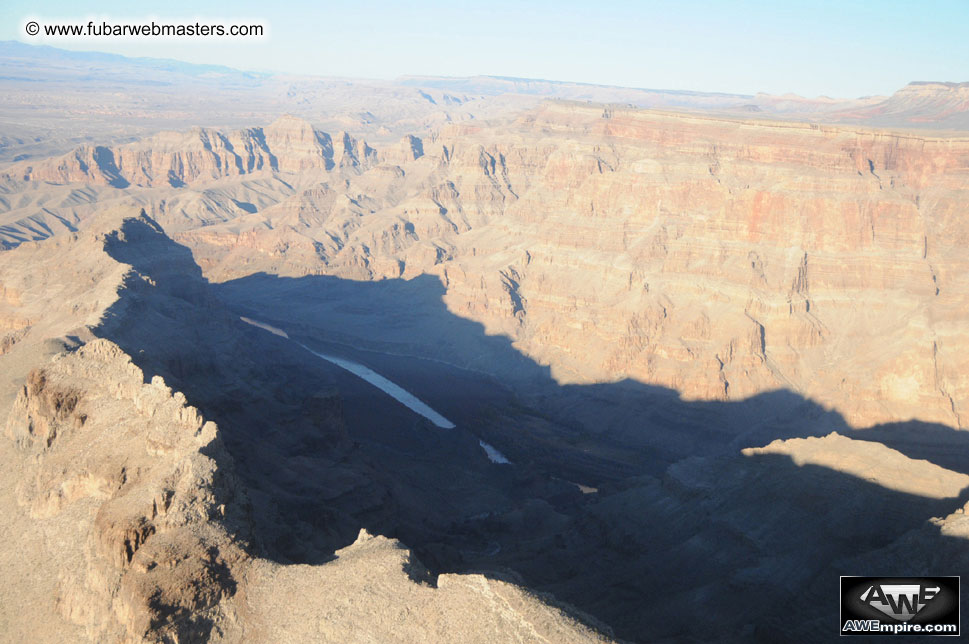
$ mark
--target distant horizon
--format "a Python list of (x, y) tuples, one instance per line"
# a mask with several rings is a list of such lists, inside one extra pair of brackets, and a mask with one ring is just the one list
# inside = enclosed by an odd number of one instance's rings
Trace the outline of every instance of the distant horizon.
[[(518, 78), (617, 87), (744, 95), (764, 94), (846, 98), (888, 95), (913, 81), (962, 82), (969, 67), (969, 1), (937, 0), (928, 7), (897, 0), (809, 0), (783, 7), (765, 0), (738, 0), (728, 3), (700, 0), (672, 4), (649, 0), (633, 3), (603, 0), (595, 6), (573, 0), (497, 0), (487, 6), (430, 0), (401, 5), (383, 0), (363, 0), (319, 6), (305, 1), (271, 7), (255, 0), (237, 0), (229, 10), (217, 3), (170, 0), (162, 13), (138, 10), (119, 0), (104, 0), (95, 12), (80, 13), (77, 6), (64, 0), (9, 0), (0, 10), (0, 39), (75, 51), (95, 51), (137, 58), (157, 58), (264, 73), (390, 81), (403, 76), (462, 78), (481, 76)], [(114, 24), (212, 22), (265, 25), (266, 33), (258, 38), (193, 38), (28, 36), (24, 27), (30, 19), (43, 24), (83, 24), (105, 20)]]
[(15, 40), (0, 40), (0, 45), (14, 44), (39, 49), (47, 49), (75, 54), (89, 54), (109, 56), (136, 62), (149, 61), (164, 63), (175, 63), (189, 66), (219, 68), (238, 73), (268, 76), (291, 76), (352, 81), (393, 83), (411, 79), (454, 80), (484, 78), (502, 81), (544, 83), (659, 92), (746, 97), (753, 98), (760, 94), (778, 97), (792, 96), (808, 99), (863, 99), (882, 96), (886, 97), (909, 85), (939, 84), (952, 86), (967, 85), (969, 81), (958, 81), (923, 79), (913, 79), (887, 93), (852, 96), (817, 95), (813, 96), (790, 92), (778, 94), (762, 91), (751, 93), (665, 87), (642, 87), (561, 79), (485, 74), (449, 75), (438, 74), (406, 73), (390, 78), (365, 77), (342, 75), (303, 74), (274, 70), (249, 69), (218, 63), (190, 61), (174, 57), (135, 56), (103, 50), (77, 49), (43, 43), (26, 42)]

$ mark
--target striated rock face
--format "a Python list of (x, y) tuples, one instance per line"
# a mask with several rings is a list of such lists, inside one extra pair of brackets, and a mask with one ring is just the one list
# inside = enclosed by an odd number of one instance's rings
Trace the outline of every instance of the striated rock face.
[[(202, 129), (143, 150), (111, 148), (124, 189), (59, 186), (49, 212), (115, 191), (160, 214), (62, 222), (82, 229), (0, 253), (0, 397), (11, 410), (0, 455), (0, 529), (0, 577), (14, 579), (18, 597), (0, 589), (0, 628), (26, 639), (31, 624), (54, 615), (51, 639), (237, 641), (596, 640), (596, 620), (515, 587), (518, 582), (571, 603), (636, 640), (817, 640), (829, 637), (831, 578), (891, 565), (899, 575), (965, 571), (969, 341), (965, 205), (969, 199), (969, 138), (894, 131), (722, 118), (552, 102), (511, 122), (465, 123), (376, 151), (344, 134), (325, 136), (295, 119), (232, 135)], [(443, 435), (279, 337), (240, 324), (238, 314), (277, 324), (300, 342), (326, 344), (408, 384), (458, 425)], [(63, 181), (107, 182), (93, 151), (45, 166)], [(491, 465), (480, 450), (479, 437), (504, 452), (515, 465)], [(481, 570), (514, 570), (517, 576), (463, 574)], [(40, 190), (37, 179), (10, 189)], [(190, 217), (185, 195), (199, 197)]]
[[(787, 123), (745, 121), (554, 103), (509, 124), (486, 126), (457, 125), (422, 143), (423, 156), (409, 161), (401, 156), (353, 180), (349, 188), (331, 185), (298, 194), (259, 216), (281, 226), (217, 226), (185, 237), (209, 276), (221, 282), (260, 271), (294, 276), (324, 273), (358, 280), (436, 275), (451, 313), (482, 323), (488, 333), (508, 335), (515, 348), (549, 369), (558, 383), (591, 383), (629, 378), (674, 389), (687, 398), (737, 400), (778, 388), (793, 390), (841, 412), (855, 426), (914, 418), (966, 428), (969, 390), (965, 317), (969, 294), (959, 277), (969, 269), (962, 249), (969, 237), (961, 206), (969, 196), (969, 139)], [(464, 365), (471, 359), (436, 342), (433, 334), (415, 332), (407, 342), (423, 353)]]
[(284, 116), (265, 128), (263, 132), (266, 147), (272, 150), (276, 161), (276, 168), (285, 172), (300, 172), (307, 169), (316, 169), (331, 170), (334, 163), (334, 148), (332, 139), (328, 134), (317, 131), (307, 121), (291, 116)]
[(402, 138), (396, 145), (383, 148), (380, 153), (380, 160), (386, 163), (394, 164), (398, 166), (415, 160), (423, 156), (423, 140), (417, 136), (409, 135)]
[(187, 132), (165, 132), (134, 143), (110, 147), (84, 146), (61, 158), (17, 165), (6, 171), (4, 179), (61, 183), (79, 182), (123, 188), (132, 185), (150, 187), (167, 186), (178, 187), (202, 181), (251, 174), (266, 170), (294, 173), (312, 170), (328, 171), (334, 168), (361, 168), (374, 163), (377, 154), (368, 145), (342, 132), (333, 140), (330, 135), (314, 129), (308, 122), (293, 116), (284, 116), (265, 128), (252, 128), (229, 132), (208, 128), (195, 128)]

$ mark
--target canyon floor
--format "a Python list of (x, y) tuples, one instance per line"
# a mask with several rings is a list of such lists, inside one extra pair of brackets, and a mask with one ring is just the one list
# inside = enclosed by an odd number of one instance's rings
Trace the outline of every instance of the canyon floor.
[[(5, 44), (0, 53), (10, 65), (43, 71), (35, 89), (13, 78), (0, 100), (0, 492), (0, 640), (14, 642), (329, 642), (832, 641), (838, 638), (839, 575), (969, 575), (969, 316), (968, 258), (969, 148), (962, 84), (914, 83), (890, 97), (845, 100), (668, 92), (492, 78), (406, 78), (384, 83), (274, 77), (107, 57), (100, 80), (67, 94), (93, 56)], [(340, 360), (397, 385), (427, 407), (420, 413), (340, 365)], [(110, 88), (151, 78), (143, 95), (109, 103)], [(195, 89), (195, 100), (179, 104), (177, 90)], [(46, 110), (22, 117), (42, 94)]]

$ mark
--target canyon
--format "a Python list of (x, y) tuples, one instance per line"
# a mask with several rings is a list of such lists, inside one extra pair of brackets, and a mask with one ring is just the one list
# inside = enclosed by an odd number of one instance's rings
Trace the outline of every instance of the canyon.
[[(501, 78), (410, 77), (380, 86), (348, 83), (331, 101), (374, 106), (365, 119), (331, 111), (324, 119), (278, 97), (281, 79), (218, 71), (240, 96), (263, 97), (212, 125), (175, 127), (199, 114), (158, 114), (121, 135), (99, 137), (105, 124), (91, 116), (74, 136), (52, 131), (32, 143), (7, 141), (0, 166), (0, 532), (6, 544), (0, 558), (0, 639), (8, 641), (196, 642), (289, 641), (825, 641), (835, 639), (836, 577), (886, 569), (897, 575), (968, 574), (969, 442), (969, 256), (969, 138), (964, 84), (914, 83), (892, 96), (850, 100), (665, 92)], [(320, 96), (337, 81), (287, 79), (294, 97)], [(136, 74), (138, 63), (108, 59), (111, 74)], [(169, 81), (189, 87), (193, 70), (166, 69)]]

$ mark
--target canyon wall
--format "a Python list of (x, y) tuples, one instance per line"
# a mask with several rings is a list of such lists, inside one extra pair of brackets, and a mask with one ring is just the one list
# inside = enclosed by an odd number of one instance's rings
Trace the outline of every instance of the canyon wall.
[[(422, 141), (423, 156), (411, 160), (398, 155), (341, 187), (332, 183), (294, 195), (273, 208), (225, 224), (182, 233), (209, 277), (222, 282), (259, 271), (292, 276), (322, 274), (365, 280), (433, 275), (443, 284), (448, 309), (510, 339), (516, 349), (545, 366), (561, 384), (629, 379), (673, 388), (689, 399), (739, 400), (770, 389), (791, 389), (840, 412), (855, 426), (913, 418), (965, 428), (969, 390), (965, 349), (969, 336), (964, 317), (969, 295), (959, 276), (968, 268), (963, 250), (969, 234), (963, 213), (969, 189), (969, 140), (844, 127), (725, 119), (553, 102), (508, 124), (456, 125)], [(430, 340), (414, 351), (460, 361)]]
[[(607, 642), (609, 629), (548, 596), (538, 596), (496, 575), (432, 574), (400, 541), (359, 531), (362, 518), (379, 525), (415, 491), (392, 489), (347, 436), (340, 397), (312, 356), (295, 345), (272, 345), (273, 336), (244, 325), (213, 296), (186, 248), (175, 245), (145, 213), (122, 209), (96, 217), (80, 232), (24, 245), (0, 255), (0, 319), (3, 323), (0, 398), (5, 419), (0, 444), (0, 574), (7, 582), (0, 590), (0, 639), (15, 641), (177, 642), (369, 641), (370, 637), (418, 642), (443, 635), (463, 641), (542, 639), (571, 642)], [(460, 467), (469, 472), (489, 467), (483, 453)], [(219, 425), (188, 400), (198, 401), (221, 419)], [(379, 401), (368, 404), (380, 414), (387, 406)]]
[(78, 182), (122, 188), (132, 185), (147, 187), (168, 186), (179, 187), (200, 181), (252, 174), (264, 170), (296, 173), (309, 170), (328, 171), (334, 168), (359, 168), (372, 163), (376, 156), (374, 149), (343, 131), (334, 136), (314, 129), (307, 121), (291, 116), (284, 116), (264, 128), (251, 128), (227, 132), (211, 128), (196, 127), (186, 132), (163, 132), (134, 143), (113, 146), (87, 145), (63, 156), (34, 163), (23, 162), (7, 169), (0, 179), (62, 183)]

